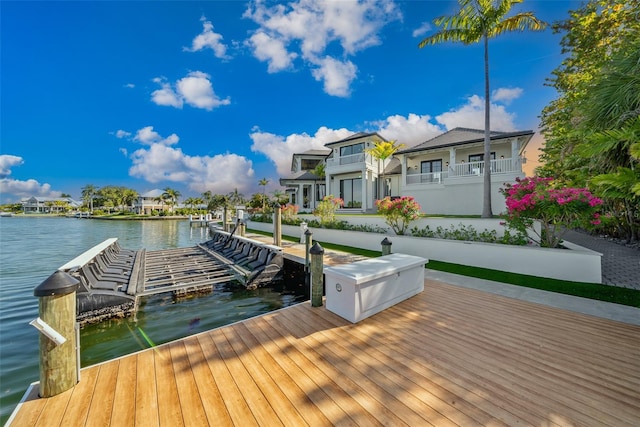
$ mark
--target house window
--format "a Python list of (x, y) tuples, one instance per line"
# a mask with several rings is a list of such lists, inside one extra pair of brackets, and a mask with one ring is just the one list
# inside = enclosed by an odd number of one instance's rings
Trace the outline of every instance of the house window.
[(356, 154), (362, 153), (364, 150), (364, 143), (360, 143), (358, 144), (351, 145), (349, 146), (345, 146), (340, 148), (340, 155), (341, 157)]
[(362, 205), (362, 178), (356, 178), (354, 179), (350, 179), (340, 180), (340, 198), (343, 198), (345, 208), (360, 208)]
[(320, 163), (320, 159), (301, 159), (301, 169), (305, 171), (309, 171), (314, 170), (319, 163)]
[(442, 166), (442, 158), (437, 160), (421, 161), (421, 173), (420, 182), (439, 182), (441, 178)]
[[(475, 154), (473, 155), (469, 155), (469, 162), (476, 162), (483, 161), (484, 159), (484, 154)], [(496, 156), (496, 154), (495, 152), (491, 152), (491, 160), (495, 160)]]

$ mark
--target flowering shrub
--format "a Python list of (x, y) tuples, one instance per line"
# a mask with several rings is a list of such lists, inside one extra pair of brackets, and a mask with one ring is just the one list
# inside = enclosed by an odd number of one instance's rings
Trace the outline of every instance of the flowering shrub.
[(343, 206), (344, 202), (341, 198), (337, 198), (332, 195), (329, 195), (324, 197), (322, 201), (318, 203), (318, 207), (314, 210), (313, 214), (320, 217), (320, 223), (323, 225), (329, 224), (335, 221), (335, 214), (338, 208)]
[(281, 207), (281, 214), (283, 218), (283, 219), (290, 220), (294, 218), (298, 213), (299, 209), (298, 205), (288, 204), (286, 205)]
[(385, 221), (394, 231), (398, 235), (403, 235), (408, 227), (410, 222), (416, 220), (420, 214), (420, 205), (415, 201), (413, 197), (406, 196), (392, 200), (389, 196), (381, 200), (376, 200), (377, 211), (385, 217)]
[[(560, 244), (563, 233), (563, 227), (573, 228), (578, 227), (588, 228), (592, 225), (600, 224), (599, 206), (602, 205), (602, 200), (594, 196), (585, 188), (553, 188), (553, 178), (532, 177), (532, 178), (517, 179), (515, 184), (507, 184), (500, 190), (506, 199), (507, 214), (503, 216), (508, 227), (523, 232), (532, 231), (528, 235), (535, 241), (534, 235), (538, 237), (537, 243), (544, 247), (556, 247)], [(535, 220), (541, 223), (541, 234), (537, 233), (534, 227)]]

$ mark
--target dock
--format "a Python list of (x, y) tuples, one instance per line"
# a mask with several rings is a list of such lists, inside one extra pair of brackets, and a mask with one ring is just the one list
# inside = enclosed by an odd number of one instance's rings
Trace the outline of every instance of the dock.
[(83, 369), (80, 382), (73, 389), (48, 399), (37, 398), (37, 383), (28, 390), (23, 403), (16, 410), (10, 426), (64, 426), (117, 425), (154, 426), (251, 425), (319, 426), (330, 425), (456, 426), (519, 425), (552, 426), (637, 426), (640, 419), (640, 326), (618, 322), (448, 284), (426, 278), (424, 292), (354, 325), (323, 308), (303, 303)]

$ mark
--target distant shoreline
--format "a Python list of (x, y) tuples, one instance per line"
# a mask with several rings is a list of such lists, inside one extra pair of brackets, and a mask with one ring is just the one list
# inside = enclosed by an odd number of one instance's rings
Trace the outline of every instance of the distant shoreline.
[(80, 219), (87, 220), (85, 219), (106, 220), (124, 221), (131, 220), (188, 220), (188, 216), (184, 216), (180, 215), (176, 216), (136, 216), (132, 215), (120, 216), (94, 216), (86, 218), (80, 218), (68, 217), (64, 215), (50, 214), (27, 214), (21, 213), (15, 214), (14, 212), (12, 218), (20, 217), (27, 218), (57, 218)]

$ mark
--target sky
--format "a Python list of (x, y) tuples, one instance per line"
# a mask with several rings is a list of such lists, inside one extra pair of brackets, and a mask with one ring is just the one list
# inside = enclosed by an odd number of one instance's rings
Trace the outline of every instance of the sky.
[[(31, 196), (58, 197), (64, 192), (80, 200), (82, 186), (125, 186), (141, 193), (169, 187), (181, 192), (182, 198), (198, 196), (202, 193), (225, 194), (236, 189), (247, 196), (263, 190), (258, 181), (268, 179), (267, 193), (281, 188), (277, 180), (290, 174), (291, 154), (322, 147), (356, 132), (374, 132), (410, 147), (456, 127), (484, 129), (484, 69), (482, 45), (441, 44), (418, 49), (418, 42), (435, 32), (433, 18), (456, 13), (456, 1), (333, 0), (251, 1), (0, 1), (0, 202), (9, 203)], [(548, 30), (541, 32), (508, 33), (489, 41), (492, 130), (538, 130), (540, 111), (558, 95), (544, 83), (561, 61), (560, 35)], [(580, 7), (580, 1), (556, 0), (526, 0), (512, 11), (531, 11), (548, 24), (568, 17), (568, 11)], [(536, 163), (541, 136), (536, 134), (526, 153), (529, 174)]]

